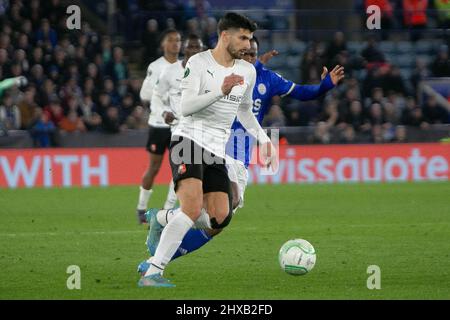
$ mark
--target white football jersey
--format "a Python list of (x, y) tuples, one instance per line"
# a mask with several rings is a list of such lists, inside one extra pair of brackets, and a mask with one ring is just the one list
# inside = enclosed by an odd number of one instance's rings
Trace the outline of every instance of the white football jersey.
[(229, 138), (231, 126), (237, 115), (238, 108), (241, 104), (247, 106), (250, 110), (252, 106), (252, 94), (256, 79), (256, 71), (253, 65), (243, 60), (235, 60), (233, 67), (225, 67), (216, 62), (212, 54), (211, 50), (207, 50), (191, 57), (186, 66), (184, 77), (181, 83), (181, 88), (183, 97), (186, 89), (197, 91), (197, 96), (210, 92), (222, 92), (221, 88), (225, 77), (234, 74), (242, 76), (245, 79), (243, 83), (234, 87), (228, 96), (223, 96), (205, 108), (186, 117), (181, 117), (180, 122), (173, 134), (186, 137), (190, 139), (208, 151), (220, 157), (225, 158), (225, 146)]
[[(164, 55), (150, 64), (147, 70), (147, 74), (142, 86), (140, 93), (141, 99), (151, 102), (154, 88), (160, 75), (164, 68), (173, 64), (166, 60)], [(148, 124), (155, 127), (169, 127), (164, 121), (161, 114), (161, 110), (158, 110), (158, 107), (150, 105), (151, 112), (149, 117)]]
[(181, 117), (180, 101), (181, 99), (181, 83), (185, 70), (182, 64), (182, 60), (168, 66), (162, 71), (160, 76), (154, 89), (151, 103), (152, 107), (160, 111), (162, 116), (164, 111), (172, 112), (177, 119), (172, 123), (171, 128), (173, 132)]

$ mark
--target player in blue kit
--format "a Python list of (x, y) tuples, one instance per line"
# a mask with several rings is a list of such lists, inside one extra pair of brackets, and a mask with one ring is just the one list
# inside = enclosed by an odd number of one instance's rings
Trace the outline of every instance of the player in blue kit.
[[(303, 101), (316, 99), (336, 86), (338, 82), (344, 78), (344, 68), (338, 65), (329, 73), (326, 67), (323, 68), (322, 79), (321, 83), (317, 85), (299, 85), (282, 77), (278, 74), (264, 67), (265, 63), (278, 53), (273, 50), (263, 55), (257, 61), (259, 42), (254, 36), (250, 41), (251, 47), (243, 58), (254, 65), (257, 73), (256, 82), (253, 93), (253, 112), (259, 123), (262, 123), (265, 116), (270, 110), (272, 98), (276, 96), (289, 96), (295, 99)], [(248, 176), (247, 169), (251, 161), (252, 149), (254, 145), (254, 139), (244, 128), (240, 122), (236, 119), (233, 124), (226, 150), (227, 156), (227, 166), (233, 193), (233, 207), (235, 211), (243, 206), (245, 189)], [(172, 260), (198, 249), (211, 240), (216, 235), (222, 230), (198, 229), (191, 229), (185, 236), (180, 246), (172, 258)], [(173, 210), (163, 210), (151, 209), (147, 213), (148, 220), (158, 225), (152, 229), (159, 232), (177, 212)], [(158, 239), (157, 235), (149, 235), (147, 242), (149, 252), (153, 255), (158, 244), (154, 239)], [(138, 268), (138, 273), (146, 273), (152, 258), (141, 263)]]

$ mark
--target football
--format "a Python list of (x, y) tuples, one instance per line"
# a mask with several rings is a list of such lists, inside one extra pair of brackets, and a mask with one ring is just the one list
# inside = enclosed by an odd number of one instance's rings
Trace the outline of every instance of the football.
[(283, 244), (279, 252), (279, 263), (281, 268), (287, 273), (293, 275), (303, 275), (309, 273), (313, 268), (315, 264), (316, 260), (316, 255), (314, 247), (307, 241), (303, 239), (293, 239), (295, 240), (290, 240)]

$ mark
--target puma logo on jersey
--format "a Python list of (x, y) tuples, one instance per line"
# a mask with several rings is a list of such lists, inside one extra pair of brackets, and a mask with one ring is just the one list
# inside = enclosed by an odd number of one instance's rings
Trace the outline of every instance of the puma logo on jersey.
[(207, 69), (207, 73), (209, 73), (214, 79), (214, 73), (208, 70)]

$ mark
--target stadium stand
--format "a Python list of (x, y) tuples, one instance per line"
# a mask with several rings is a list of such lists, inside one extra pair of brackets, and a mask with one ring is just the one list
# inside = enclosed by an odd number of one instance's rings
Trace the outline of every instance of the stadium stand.
[[(148, 108), (139, 100), (139, 92), (147, 64), (161, 53), (157, 50), (158, 38), (162, 30), (169, 26), (173, 26), (185, 33), (194, 32), (201, 34), (208, 48), (215, 45), (215, 25), (222, 12), (217, 1), (198, 1), (194, 2), (172, 1), (123, 1), (115, 1), (115, 13), (111, 18), (108, 14), (108, 1), (82, 1), (83, 12), (90, 12), (80, 31), (71, 31), (65, 28), (65, 1), (13, 0), (0, 2), (0, 79), (21, 76), (28, 77), (29, 85), (22, 89), (14, 88), (5, 92), (0, 104), (0, 146), (10, 146), (12, 137), (31, 136), (34, 146), (64, 146), (68, 135), (82, 132), (126, 135), (130, 130), (145, 131)], [(411, 26), (402, 25), (402, 11), (397, 2), (393, 7), (392, 37), (359, 30), (363, 22), (349, 30), (310, 28), (301, 31), (295, 27), (295, 14), (308, 17), (308, 12), (288, 11), (293, 14), (281, 24), (280, 17), (290, 7), (280, 7), (264, 12), (264, 4), (271, 1), (254, 2), (250, 1), (248, 7), (235, 7), (253, 16), (262, 28), (256, 32), (261, 41), (260, 54), (272, 48), (280, 51), (280, 56), (272, 59), (267, 66), (289, 79), (303, 84), (319, 82), (322, 66), (330, 68), (337, 64), (345, 65), (347, 78), (338, 88), (317, 102), (300, 103), (287, 98), (273, 103), (281, 106), (281, 112), (273, 112), (264, 125), (307, 127), (282, 129), (289, 143), (316, 143), (385, 142), (398, 141), (397, 132), (407, 128), (407, 141), (418, 141), (448, 137), (450, 117), (449, 96), (444, 94), (432, 105), (433, 111), (428, 111), (430, 97), (440, 94), (431, 84), (426, 88), (432, 88), (425, 93), (423, 87), (429, 79), (438, 78), (450, 85), (450, 65), (447, 30), (435, 27), (442, 22), (442, 12), (430, 13), (426, 22), (427, 32), (411, 35)], [(328, 11), (325, 15), (353, 18), (361, 15), (354, 10)], [(361, 125), (352, 124), (352, 107), (361, 103)], [(38, 128), (46, 127), (55, 128), (45, 131), (45, 140)], [(431, 10), (439, 7), (434, 2), (430, 2)], [(316, 16), (318, 12), (309, 12), (310, 17)], [(108, 28), (97, 27), (106, 23)]]

